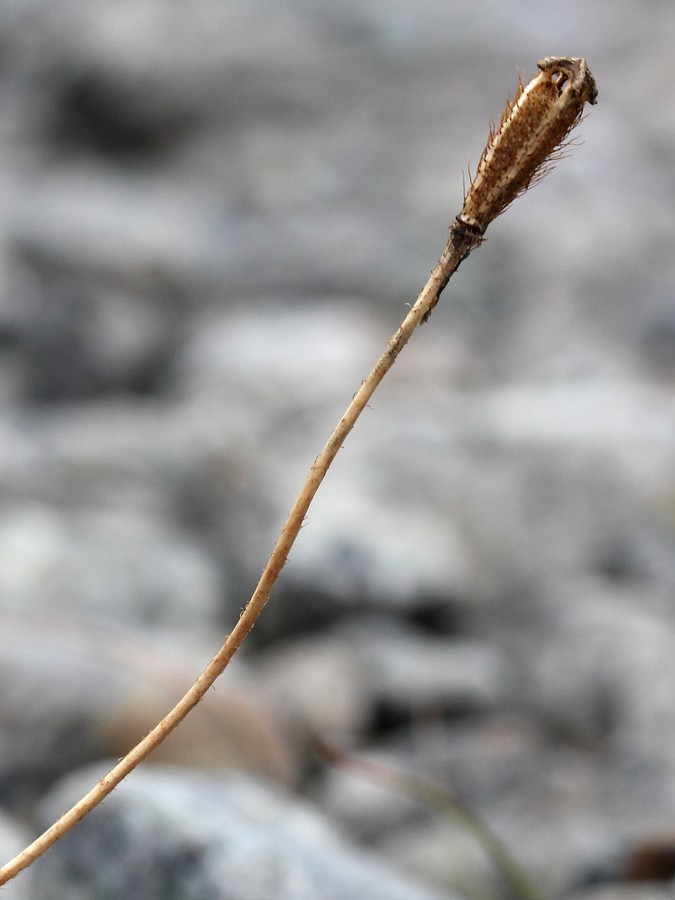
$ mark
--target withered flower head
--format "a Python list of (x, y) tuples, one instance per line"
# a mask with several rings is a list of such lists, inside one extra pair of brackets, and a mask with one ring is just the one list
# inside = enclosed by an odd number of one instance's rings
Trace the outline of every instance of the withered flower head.
[(539, 74), (525, 86), (521, 78), (514, 100), (508, 101), (498, 126), (491, 131), (471, 185), (465, 196), (463, 208), (452, 227), (451, 240), (457, 251), (474, 246), (491, 221), (504, 211), (514, 199), (543, 177), (562, 154), (571, 130), (577, 125), (582, 115), (585, 103), (595, 104), (597, 97), (595, 81), (584, 59), (550, 56), (538, 62)]

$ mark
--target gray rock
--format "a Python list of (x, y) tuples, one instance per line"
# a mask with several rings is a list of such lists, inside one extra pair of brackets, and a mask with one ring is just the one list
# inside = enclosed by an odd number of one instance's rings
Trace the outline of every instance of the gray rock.
[[(35, 900), (60, 894), (78, 900), (93, 894), (102, 899), (131, 895), (160, 900), (196, 898), (218, 900), (299, 900), (320, 897), (329, 900), (349, 900), (356, 896), (397, 900), (440, 900), (441, 895), (343, 841), (314, 809), (272, 786), (237, 776), (216, 778), (173, 769), (144, 769), (133, 774), (97, 810), (33, 867), (31, 885)], [(54, 789), (42, 806), (42, 821), (45, 825), (100, 775), (100, 770), (88, 769), (72, 776)]]
[[(675, 794), (675, 714), (671, 700), (675, 692), (675, 674), (672, 663), (675, 653), (675, 628), (672, 617), (671, 598), (657, 595), (645, 585), (608, 588), (602, 581), (588, 579), (570, 583), (551, 593), (543, 605), (547, 613), (541, 623), (540, 639), (526, 652), (531, 664), (531, 700), (542, 716), (555, 727), (590, 745), (601, 740), (619, 759), (660, 772), (665, 780), (662, 786), (663, 813)], [(634, 798), (633, 819), (660, 805), (647, 789), (642, 805)], [(650, 782), (645, 773), (644, 788)]]
[(200, 632), (217, 621), (221, 599), (221, 585), (216, 566), (189, 536), (164, 527), (151, 517), (135, 513), (92, 511), (64, 512), (36, 502), (5, 509), (0, 519), (0, 608), (22, 612), (43, 610), (49, 614), (58, 609), (61, 614), (161, 629), (189, 628)]
[(309, 637), (292, 642), (277, 642), (269, 649), (256, 653), (251, 662), (268, 699), (282, 721), (286, 723), (286, 732), (298, 743), (317, 740), (344, 746), (364, 735), (372, 721), (375, 704), (374, 694), (369, 689), (368, 666), (362, 655), (345, 640), (329, 636), (325, 637)]
[[(408, 792), (388, 783), (387, 775), (391, 772), (406, 772), (414, 763), (399, 745), (389, 749), (380, 743), (377, 750), (356, 752), (353, 760), (356, 764), (353, 771), (348, 756), (344, 765), (330, 766), (322, 774), (321, 780), (312, 786), (312, 794), (321, 807), (357, 841), (369, 845), (379, 845), (390, 859), (398, 859), (396, 852), (390, 853), (386, 842), (392, 835), (408, 827), (412, 829), (423, 828), (430, 816), (427, 806)], [(437, 873), (430, 866), (425, 872), (435, 877)], [(365, 769), (358, 768), (361, 763)]]
[(442, 821), (435, 820), (400, 822), (378, 844), (378, 849), (389, 857), (405, 861), (405, 866), (414, 872), (424, 873), (447, 891), (456, 892), (468, 897), (481, 895), (500, 896), (504, 891), (504, 884), (497, 875), (491, 861), (474, 836), (462, 825), (449, 818)]

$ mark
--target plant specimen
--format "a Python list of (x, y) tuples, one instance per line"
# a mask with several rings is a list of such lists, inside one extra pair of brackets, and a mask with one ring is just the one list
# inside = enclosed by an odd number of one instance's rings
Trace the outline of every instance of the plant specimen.
[(564, 154), (572, 129), (580, 122), (586, 103), (595, 104), (597, 97), (596, 83), (584, 59), (549, 56), (538, 62), (539, 74), (525, 86), (521, 78), (515, 97), (508, 102), (497, 127), (493, 127), (460, 211), (451, 226), (449, 239), (428, 281), (369, 375), (362, 383), (332, 434), (312, 465), (252, 597), (217, 654), (174, 709), (86, 795), (45, 832), (0, 870), (1, 886), (34, 861), (105, 798), (186, 716), (221, 674), (259, 616), (288, 557), (312, 501), (330, 465), (376, 389), (419, 324), (427, 321), (448, 281), (464, 259), (482, 243), (487, 226), (521, 194), (541, 179)]

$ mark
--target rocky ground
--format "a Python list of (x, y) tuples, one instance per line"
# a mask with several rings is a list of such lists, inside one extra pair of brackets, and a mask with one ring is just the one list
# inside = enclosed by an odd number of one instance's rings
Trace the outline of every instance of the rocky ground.
[[(215, 691), (157, 754), (64, 842), (6, 889), (6, 898), (202, 898), (252, 900), (505, 896), (503, 885), (467, 827), (390, 784), (389, 770), (424, 778), (449, 792), (495, 831), (548, 898), (666, 898), (675, 866), (675, 336), (672, 3), (599, 0), (549, 4), (380, 0), (75, 3), (32, 1), (0, 5), (0, 795), (3, 862), (83, 792), (169, 709), (211, 657), (245, 604), (311, 462), (434, 265), (462, 199), (462, 174), (480, 155), (491, 118), (545, 54), (587, 56), (600, 92), (570, 157), (490, 228), (486, 244), (463, 265), (431, 319), (415, 336), (337, 457), (262, 619)], [(335, 764), (335, 751), (352, 755), (352, 764)]]

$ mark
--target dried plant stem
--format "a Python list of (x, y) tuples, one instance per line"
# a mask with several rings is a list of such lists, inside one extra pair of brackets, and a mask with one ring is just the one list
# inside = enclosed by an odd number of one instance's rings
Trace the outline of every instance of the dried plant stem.
[(29, 865), (86, 816), (142, 761), (173, 731), (199, 702), (225, 668), (257, 620), (284, 565), (301, 527), (310, 505), (334, 458), (376, 389), (419, 324), (427, 318), (452, 274), (471, 250), (466, 248), (460, 254), (449, 241), (438, 263), (414, 305), (390, 340), (386, 349), (371, 372), (361, 385), (337, 426), (316, 459), (282, 529), (277, 542), (252, 596), (233, 629), (218, 652), (189, 690), (164, 719), (77, 803), (40, 836), (0, 870), (0, 885), (5, 884)]
[(538, 63), (541, 73), (526, 87), (520, 85), (516, 98), (508, 104), (497, 129), (492, 131), (460, 213), (451, 227), (450, 237), (430, 278), (373, 369), (359, 389), (313, 465), (283, 528), (254, 593), (224, 644), (187, 693), (159, 724), (138, 744), (86, 795), (45, 832), (0, 870), (0, 885), (4, 884), (28, 866), (89, 813), (144, 759), (176, 728), (215, 682), (257, 620), (284, 565), (311, 503), (334, 458), (376, 389), (419, 324), (427, 320), (449, 279), (469, 253), (481, 243), (487, 226), (517, 197), (546, 172), (570, 131), (579, 121), (586, 102), (595, 103), (597, 96), (594, 80), (584, 60), (570, 57), (548, 57)]

